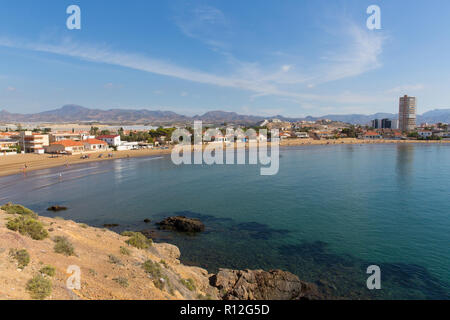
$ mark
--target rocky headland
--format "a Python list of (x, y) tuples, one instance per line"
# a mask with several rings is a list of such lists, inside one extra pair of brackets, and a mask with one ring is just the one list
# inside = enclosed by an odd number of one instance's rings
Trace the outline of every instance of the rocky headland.
[[(162, 300), (185, 299), (191, 300), (208, 299), (243, 299), (248, 300), (271, 299), (323, 299), (315, 285), (302, 281), (296, 276), (288, 272), (279, 270), (236, 270), (222, 269), (216, 274), (210, 274), (207, 270), (197, 267), (183, 265), (180, 261), (180, 250), (174, 245), (163, 243), (155, 243), (140, 233), (130, 231), (119, 234), (104, 228), (97, 228), (60, 218), (41, 217), (32, 211), (19, 205), (7, 204), (0, 208), (0, 299), (41, 299), (72, 300), (83, 299), (90, 300), (139, 299)], [(202, 231), (204, 227), (200, 221), (181, 217), (171, 218), (166, 221), (166, 226), (188, 232)], [(73, 280), (79, 279), (79, 286), (67, 286), (68, 281)]]

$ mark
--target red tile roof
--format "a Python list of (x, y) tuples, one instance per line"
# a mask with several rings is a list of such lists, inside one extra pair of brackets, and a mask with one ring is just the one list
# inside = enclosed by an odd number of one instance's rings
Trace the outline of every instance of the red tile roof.
[(62, 140), (57, 142), (51, 143), (51, 145), (61, 145), (65, 147), (81, 146), (82, 147), (84, 146), (82, 142), (78, 141), (68, 140)]
[(373, 131), (369, 131), (364, 134), (367, 136), (377, 136), (380, 134), (378, 133)]
[(107, 143), (101, 140), (97, 139), (87, 139), (82, 142), (84, 142), (88, 143), (92, 145), (102, 144), (103, 145), (107, 145)]

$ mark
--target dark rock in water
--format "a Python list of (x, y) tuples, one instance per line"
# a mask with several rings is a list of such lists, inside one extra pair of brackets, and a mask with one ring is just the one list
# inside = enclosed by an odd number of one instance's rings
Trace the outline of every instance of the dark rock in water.
[(143, 230), (139, 231), (141, 233), (146, 237), (150, 239), (156, 238), (156, 234), (154, 230)]
[(158, 223), (160, 229), (167, 230), (175, 230), (181, 232), (201, 232), (205, 230), (205, 226), (199, 219), (189, 218), (182, 216), (176, 216), (174, 217), (169, 217)]
[(319, 291), (315, 284), (302, 281), (295, 275), (289, 272), (280, 270), (272, 270), (268, 271), (258, 270), (240, 270), (220, 269), (218, 273), (210, 278), (211, 285), (217, 287), (223, 295), (221, 299), (228, 300), (317, 300), (326, 298)]
[(49, 211), (51, 211), (55, 212), (64, 211), (68, 209), (68, 208), (64, 206), (55, 205), (50, 207), (46, 210)]
[(120, 225), (118, 224), (104, 224), (103, 226), (106, 228), (112, 228), (117, 227)]
[(145, 224), (146, 223), (150, 223), (151, 221), (151, 220), (147, 218), (148, 219), (144, 219)]

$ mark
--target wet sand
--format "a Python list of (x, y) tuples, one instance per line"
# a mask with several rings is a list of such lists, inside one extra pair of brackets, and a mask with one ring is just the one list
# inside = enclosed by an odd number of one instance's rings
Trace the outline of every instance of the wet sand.
[[(145, 149), (141, 150), (121, 151), (114, 151), (94, 153), (84, 153), (90, 155), (90, 159), (80, 159), (81, 154), (73, 155), (60, 155), (57, 159), (48, 154), (36, 155), (38, 154), (24, 154), (5, 156), (0, 156), (0, 176), (4, 176), (24, 173), (24, 166), (27, 165), (25, 171), (27, 172), (54, 167), (97, 161), (104, 161), (123, 158), (134, 157), (142, 157), (149, 156), (170, 154), (171, 149)], [(450, 141), (428, 141), (406, 140), (362, 140), (348, 138), (350, 139), (323, 140), (303, 139), (288, 139), (281, 141), (280, 146), (283, 147), (307, 145), (325, 145), (348, 144), (390, 144), (413, 143), (440, 143), (445, 144), (450, 143)], [(112, 153), (114, 158), (107, 158), (108, 153)], [(104, 154), (102, 158), (98, 158), (100, 153)]]
[[(92, 153), (84, 153), (90, 155), (90, 159), (81, 159), (81, 154), (71, 155), (61, 155), (57, 158), (52, 158), (52, 156), (48, 154), (44, 154), (40, 155), (36, 154), (24, 154), (5, 156), (0, 156), (0, 176), (4, 176), (16, 174), (23, 174), (25, 165), (28, 167), (24, 170), (27, 172), (54, 167), (83, 163), (98, 161), (103, 161), (131, 157), (142, 157), (147, 156), (169, 154), (171, 150), (167, 149), (144, 149), (142, 150), (120, 151), (115, 151)], [(112, 158), (108, 158), (108, 153), (114, 154)], [(98, 158), (99, 154), (103, 154), (103, 158)]]

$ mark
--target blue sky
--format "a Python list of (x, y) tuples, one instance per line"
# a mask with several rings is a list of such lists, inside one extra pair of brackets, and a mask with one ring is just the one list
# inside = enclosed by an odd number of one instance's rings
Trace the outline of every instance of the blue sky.
[[(450, 2), (446, 0), (423, 1), (329, 0), (290, 0), (162, 1), (132, 0), (128, 1), (0, 0), (0, 108), (12, 112), (29, 113), (54, 109), (66, 104), (77, 104), (92, 108), (143, 108), (155, 110), (171, 110), (182, 114), (193, 115), (212, 110), (234, 111), (243, 114), (296, 116), (357, 113), (398, 112), (398, 96), (405, 94), (417, 96), (419, 113), (433, 109), (450, 107), (450, 18)], [(66, 26), (66, 7), (76, 3), (81, 9), (81, 30), (68, 30)], [(381, 8), (381, 30), (367, 30), (367, 7), (373, 3)]]

